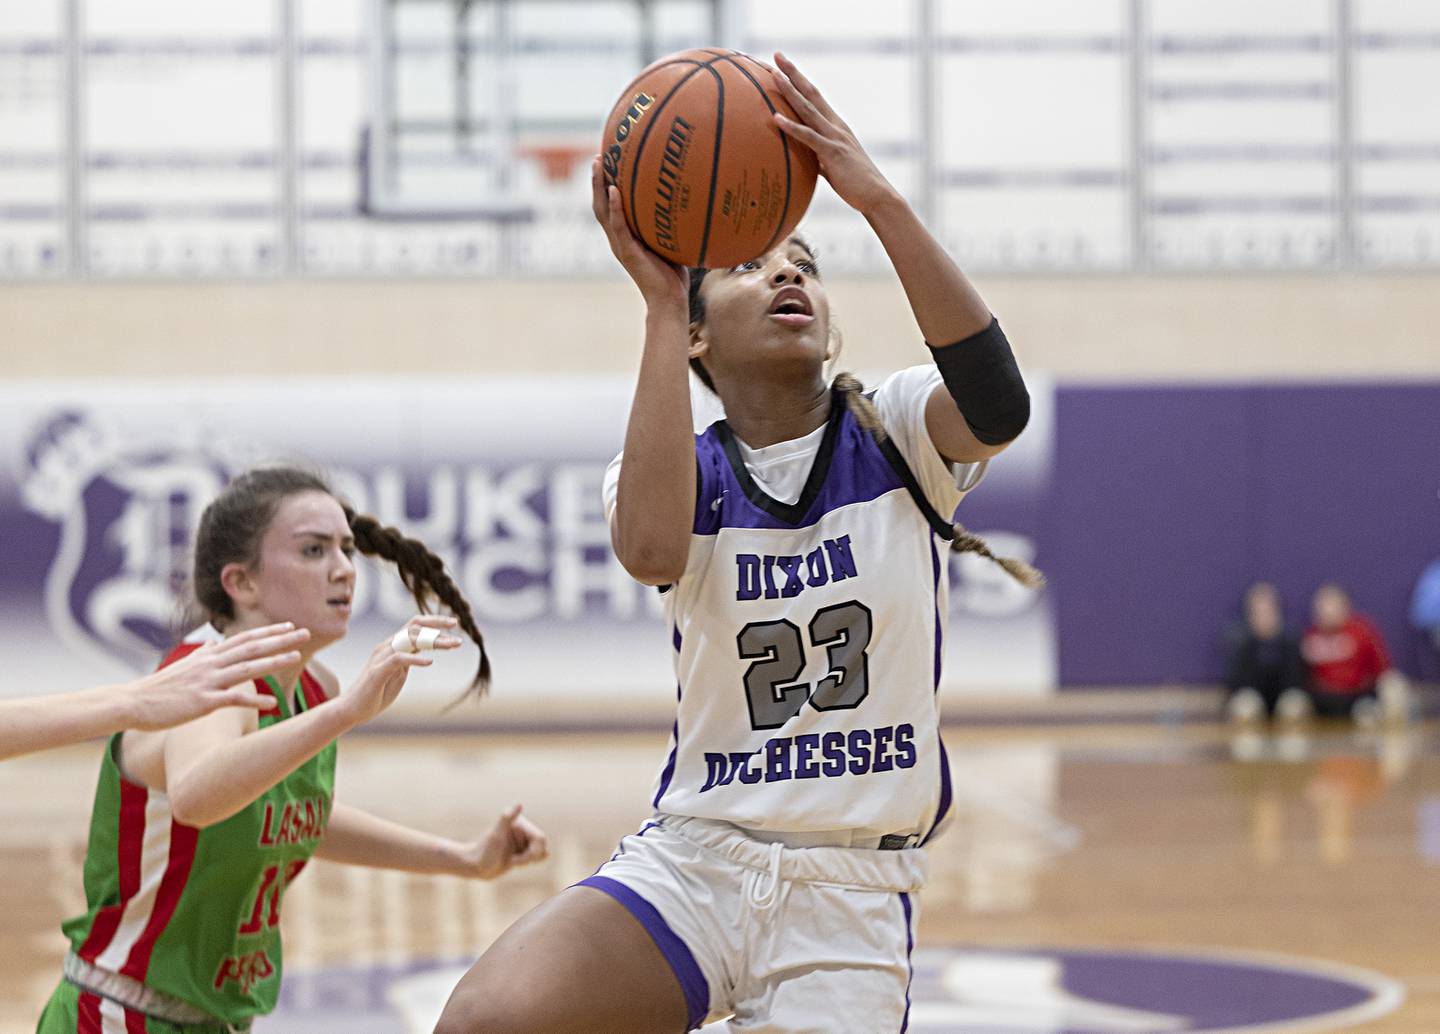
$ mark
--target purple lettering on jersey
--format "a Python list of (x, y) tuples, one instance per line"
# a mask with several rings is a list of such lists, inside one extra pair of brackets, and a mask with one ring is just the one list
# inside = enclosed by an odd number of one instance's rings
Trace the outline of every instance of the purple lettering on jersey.
[(857, 575), (857, 570), (851, 548), (849, 534), (834, 540), (825, 540), (824, 545), (829, 559), (832, 581), (838, 581)]
[(829, 580), (829, 571), (824, 559), (823, 547), (818, 547), (805, 556), (805, 561), (807, 572), (807, 585), (811, 587), (818, 587), (827, 584)]
[(905, 769), (913, 768), (917, 760), (917, 753), (914, 738), (914, 727), (908, 723), (895, 727), (895, 745), (898, 751), (895, 762), (898, 768)]
[[(762, 555), (739, 553), (735, 556), (737, 580), (736, 600), (744, 602), (760, 599), (794, 598), (810, 587), (817, 587), (858, 575), (858, 568), (850, 535), (829, 539), (806, 555)], [(776, 569), (784, 578), (783, 586), (776, 587)]]
[(755, 752), (732, 752), (729, 756), (732, 765), (741, 783), (748, 785), (759, 783), (763, 777), (763, 773), (750, 768), (749, 762), (755, 756)]
[(787, 780), (791, 778), (791, 772), (789, 750), (790, 738), (775, 738), (766, 743), (765, 752), (766, 756), (765, 779), (767, 783)]
[(812, 755), (819, 746), (820, 738), (817, 734), (803, 734), (794, 738), (795, 752), (796, 756), (794, 769), (795, 779), (810, 779), (817, 778), (820, 773)]
[(804, 559), (798, 555), (777, 557), (777, 563), (785, 575), (785, 583), (781, 590), (781, 598), (791, 598), (800, 594), (806, 586), (800, 575)]
[(748, 601), (760, 598), (761, 590), (759, 582), (760, 557), (754, 554), (743, 553), (736, 555), (737, 573), (737, 588), (736, 597), (737, 601)]
[(884, 727), (875, 729), (874, 738), (874, 758), (871, 772), (883, 772), (893, 770), (893, 761), (890, 751), (891, 741), (895, 730), (891, 727)]
[(848, 739), (848, 745), (850, 757), (849, 769), (852, 774), (859, 775), (864, 774), (870, 770), (871, 759), (870, 754), (870, 746), (873, 734), (871, 730), (860, 729), (850, 732)]
[(699, 792), (704, 793), (719, 785), (724, 785), (724, 777), (729, 769), (725, 754), (710, 752), (705, 752), (705, 758), (707, 769), (707, 779)]
[[(853, 730), (848, 734), (838, 731), (771, 738), (758, 750), (747, 752), (705, 752), (707, 777), (699, 792), (704, 793), (736, 782), (747, 785), (805, 779), (857, 776), (913, 768), (917, 762), (914, 727), (908, 724)], [(750, 763), (758, 758), (764, 758), (758, 768)]]

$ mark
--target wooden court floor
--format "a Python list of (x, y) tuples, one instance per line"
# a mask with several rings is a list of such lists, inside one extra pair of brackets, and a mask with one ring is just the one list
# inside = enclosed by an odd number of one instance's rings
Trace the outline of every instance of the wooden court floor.
[[(1440, 1034), (1440, 730), (1430, 726), (1385, 736), (1336, 729), (1303, 736), (1235, 738), (1223, 727), (1158, 725), (950, 728), (947, 734), (957, 795), (955, 824), (932, 849), (932, 881), (924, 896), (919, 946), (1150, 948), (1166, 946), (1282, 953), (1363, 967), (1399, 982), (1405, 999), (1389, 1014), (1357, 1025), (1263, 1028)], [(666, 744), (666, 732), (599, 735), (376, 735), (352, 737), (340, 747), (339, 798), (408, 823), (454, 835), (480, 830), (503, 805), (517, 799), (553, 836), (552, 862), (489, 884), (385, 874), (316, 863), (285, 899), (286, 975), (406, 967), (422, 960), (469, 960), (512, 920), (539, 900), (591, 872), (646, 815), (647, 790)], [(0, 766), (0, 1034), (29, 1031), (56, 978), (64, 945), (57, 925), (80, 906), (80, 864), (99, 745), (13, 760)]]

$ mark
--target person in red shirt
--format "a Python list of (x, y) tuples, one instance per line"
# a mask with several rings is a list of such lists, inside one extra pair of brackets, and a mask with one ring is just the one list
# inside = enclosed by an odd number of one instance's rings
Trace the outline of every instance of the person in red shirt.
[(1353, 611), (1348, 593), (1331, 582), (1317, 589), (1312, 602), (1313, 623), (1302, 638), (1301, 651), (1308, 668), (1310, 701), (1316, 714), (1323, 717), (1353, 717), (1357, 722), (1368, 724), (1378, 719), (1380, 712), (1380, 689), (1382, 682), (1394, 682), (1390, 658), (1381, 633), (1369, 619)]

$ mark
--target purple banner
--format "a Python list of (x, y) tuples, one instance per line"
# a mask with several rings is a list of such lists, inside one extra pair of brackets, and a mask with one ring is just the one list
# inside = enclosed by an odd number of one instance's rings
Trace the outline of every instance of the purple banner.
[(1219, 631), (1237, 611), (1242, 589), (1255, 578), (1275, 581), (1284, 596), (1289, 624), (1308, 623), (1310, 593), (1322, 582), (1336, 580), (1350, 591), (1357, 608), (1377, 620), (1401, 670), (1422, 668), (1420, 640), (1405, 619), (1415, 577), (1440, 549), (1440, 383), (1427, 384), (1230, 387), (1071, 387), (1058, 390), (1053, 507), (1045, 531), (1060, 638), (1059, 679), (1064, 686), (1219, 682), (1224, 668)]
[[(230, 476), (258, 463), (295, 462), (327, 472), (336, 490), (356, 506), (419, 537), (444, 557), (472, 604), (495, 658), (495, 704), (514, 702), (521, 714), (548, 701), (554, 714), (605, 713), (613, 704), (673, 707), (671, 657), (658, 594), (632, 580), (614, 559), (601, 506), (602, 472), (621, 445), (634, 382), (627, 377), (516, 377), (461, 381), (438, 378), (85, 382), (39, 381), (0, 389), (0, 553), (0, 657), (9, 677), (0, 693), (55, 692), (118, 679), (151, 667), (177, 631), (176, 591), (185, 581), (199, 513)], [(1049, 693), (1055, 685), (1055, 634), (1048, 597), (1021, 589), (986, 561), (954, 557), (945, 683), (956, 691)], [(1052, 394), (1038, 382), (1032, 431), (1001, 459), (962, 508), (963, 518), (1001, 551), (1045, 563), (1038, 530), (1051, 469)], [(350, 635), (324, 655), (344, 679), (415, 609), (397, 578), (381, 565), (363, 562)], [(474, 660), (452, 657), (413, 677), (400, 706), (439, 704), (453, 700)]]

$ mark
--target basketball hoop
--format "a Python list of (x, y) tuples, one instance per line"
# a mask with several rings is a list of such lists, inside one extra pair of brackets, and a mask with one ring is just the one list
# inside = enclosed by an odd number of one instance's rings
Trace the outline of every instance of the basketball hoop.
[(544, 143), (518, 146), (517, 153), (519, 157), (539, 162), (544, 179), (551, 184), (564, 183), (570, 179), (577, 164), (597, 153), (595, 145), (570, 143)]

